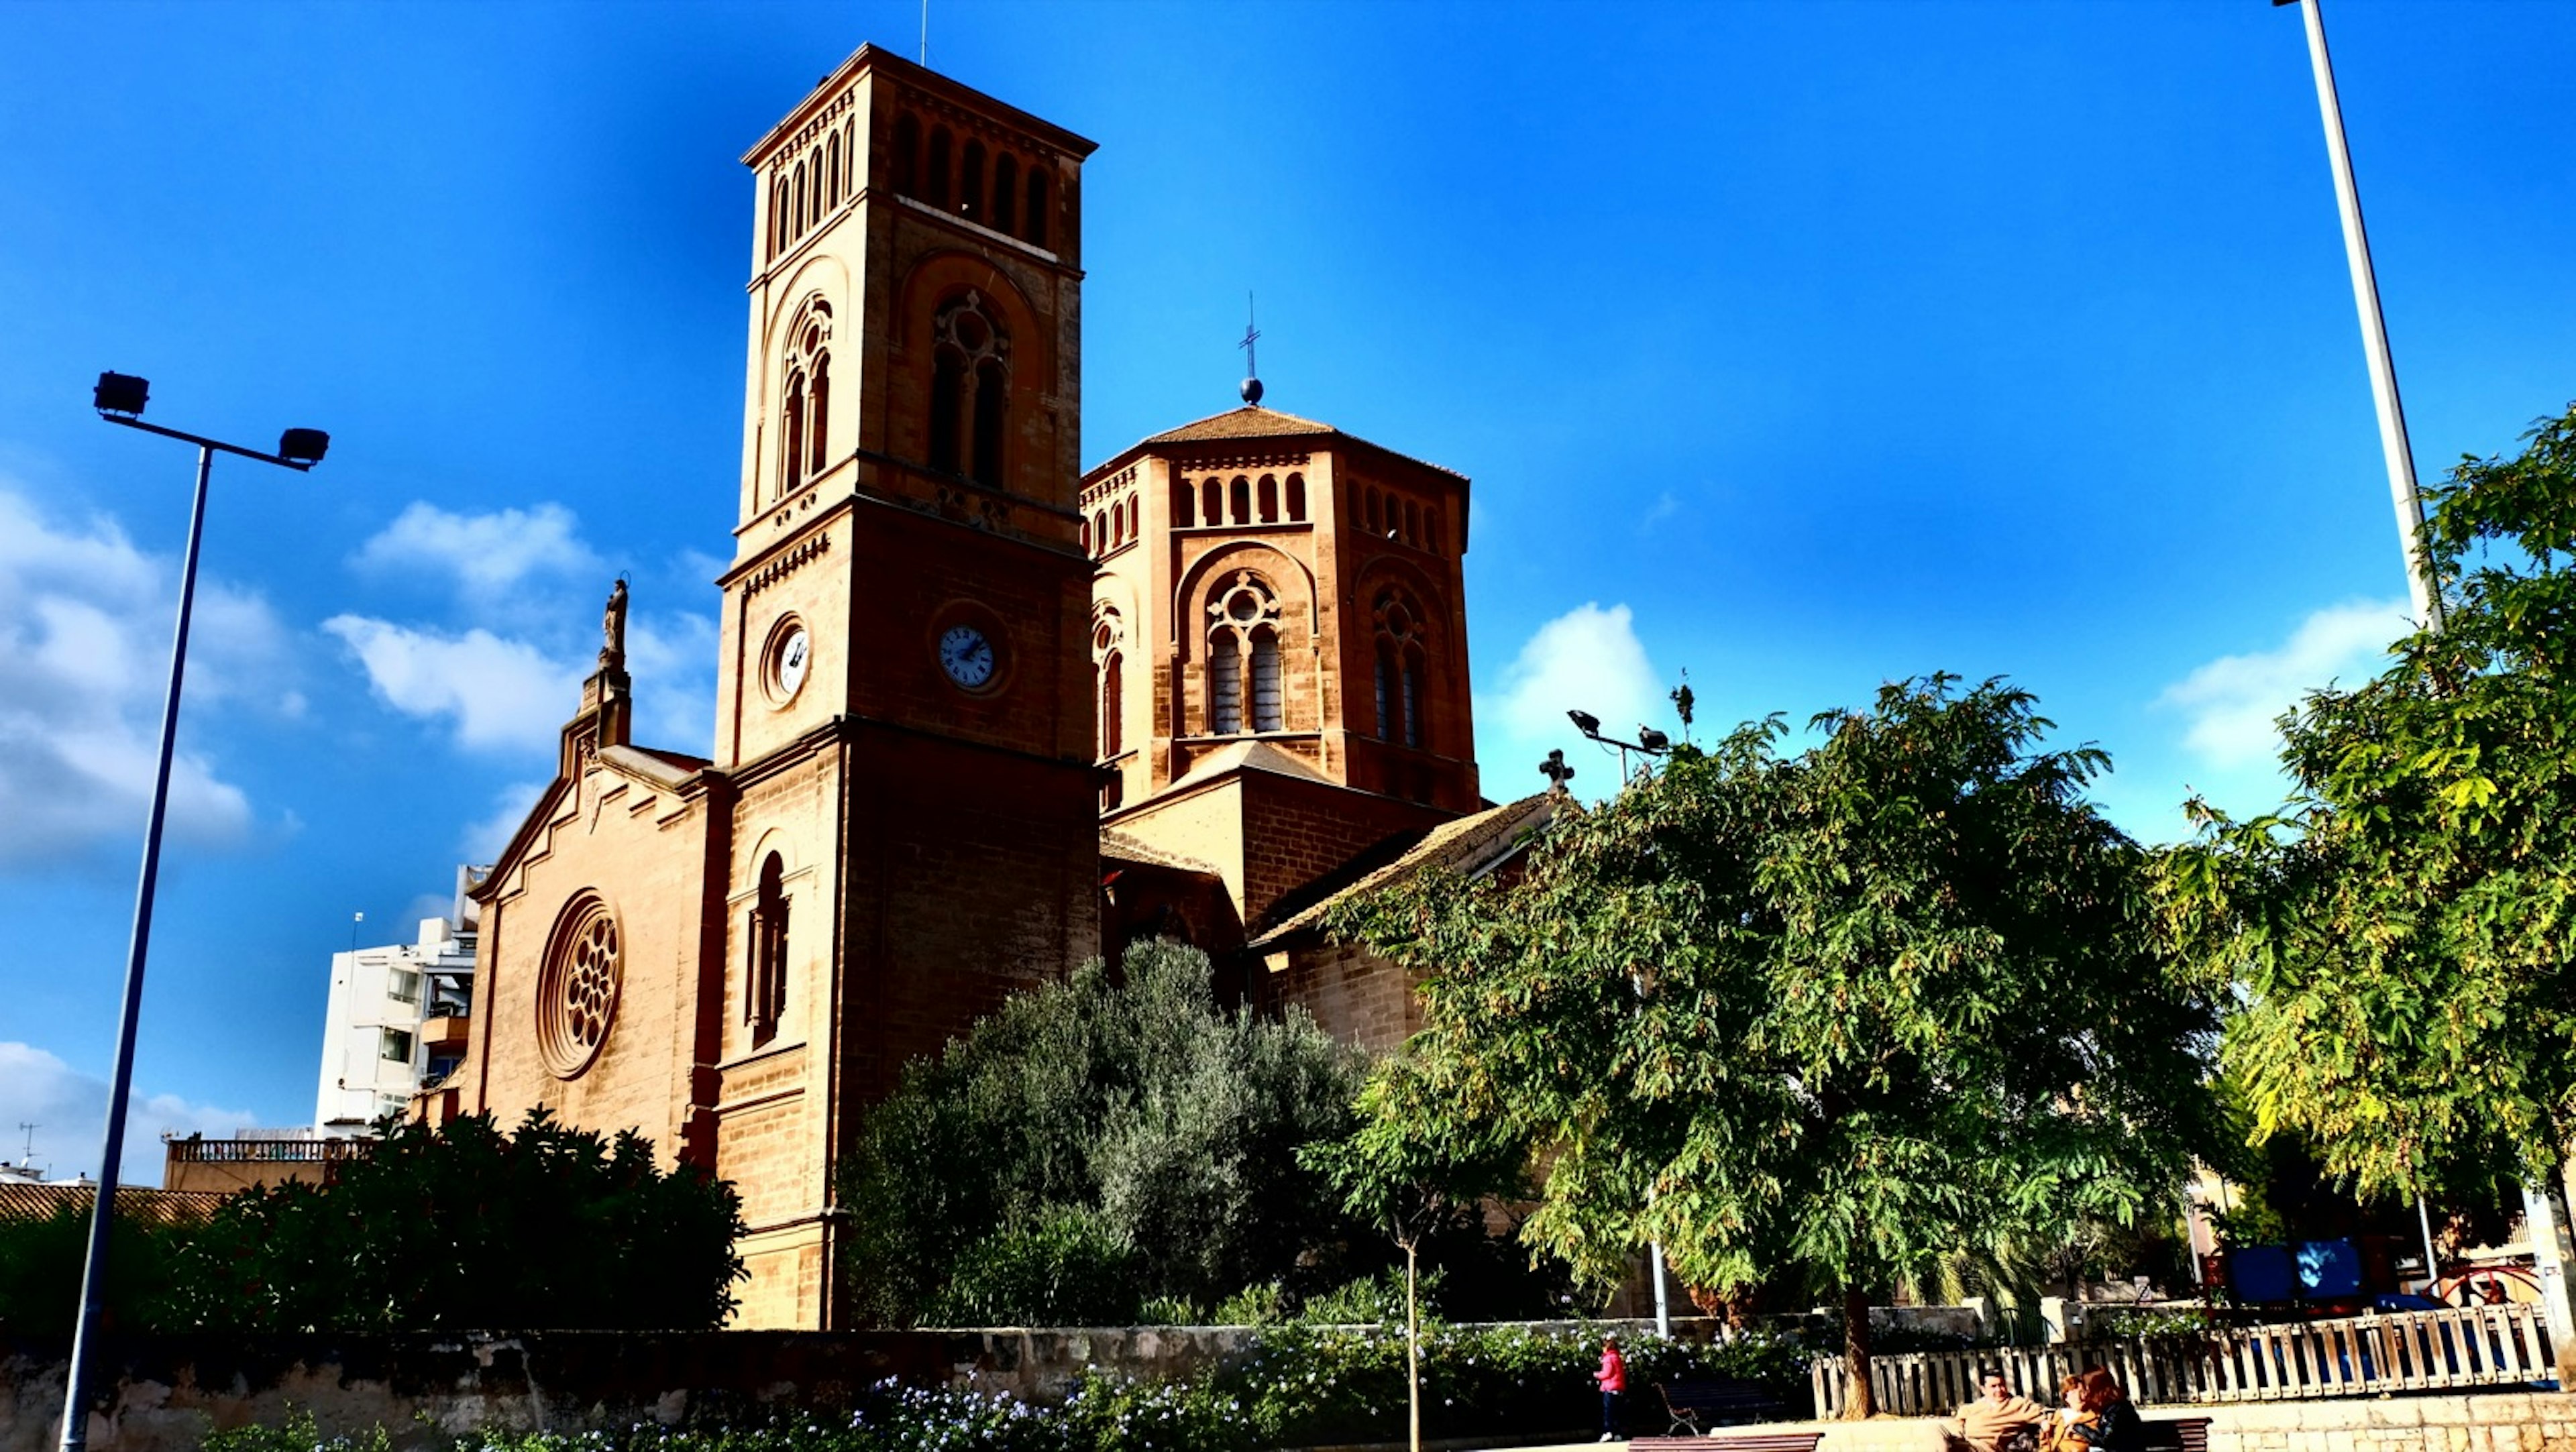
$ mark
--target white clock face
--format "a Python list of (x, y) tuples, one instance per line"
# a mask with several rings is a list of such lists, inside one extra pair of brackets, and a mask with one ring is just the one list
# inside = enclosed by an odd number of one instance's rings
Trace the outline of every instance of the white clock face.
[(806, 677), (810, 661), (810, 639), (807, 631), (799, 625), (791, 631), (782, 643), (776, 657), (776, 682), (782, 697), (792, 697), (797, 693)]
[(938, 653), (941, 666), (951, 680), (961, 687), (970, 690), (981, 689), (993, 679), (997, 665), (997, 658), (991, 645), (982, 632), (973, 626), (960, 624), (950, 627), (939, 638)]

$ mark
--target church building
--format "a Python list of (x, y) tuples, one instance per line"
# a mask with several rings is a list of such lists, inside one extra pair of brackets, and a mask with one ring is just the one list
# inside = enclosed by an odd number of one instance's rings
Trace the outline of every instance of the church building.
[(576, 1126), (639, 1129), (667, 1155), (734, 1181), (745, 1201), (743, 1326), (829, 1328), (841, 1323), (834, 1180), (867, 1105), (1005, 998), (1141, 936), (1173, 935), (1210, 951), (1230, 999), (1272, 1008), (1299, 1003), (1351, 1042), (1391, 1050), (1417, 1022), (1404, 973), (1320, 930), (1331, 899), (1433, 863), (1473, 874), (1506, 862), (1565, 799), (1548, 793), (1496, 808), (1479, 795), (1462, 588), (1469, 483), (1462, 475), (1255, 402), (1146, 438), (1085, 473), (1080, 461), (1083, 138), (871, 46), (846, 60), (743, 158), (757, 177), (738, 520), (723, 595), (713, 760), (632, 741), (622, 584), (609, 600), (599, 661), (562, 733), (558, 773), (478, 889), (481, 931), (465, 1059), (421, 1107), (430, 1117), (546, 1108)]

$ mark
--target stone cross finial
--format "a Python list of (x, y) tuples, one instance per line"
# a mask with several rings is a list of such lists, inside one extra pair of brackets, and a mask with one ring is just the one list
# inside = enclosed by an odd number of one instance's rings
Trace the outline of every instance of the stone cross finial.
[(1551, 781), (1551, 790), (1561, 792), (1567, 789), (1565, 785), (1576, 773), (1575, 769), (1566, 763), (1561, 748), (1549, 751), (1547, 758), (1540, 763), (1538, 769)]

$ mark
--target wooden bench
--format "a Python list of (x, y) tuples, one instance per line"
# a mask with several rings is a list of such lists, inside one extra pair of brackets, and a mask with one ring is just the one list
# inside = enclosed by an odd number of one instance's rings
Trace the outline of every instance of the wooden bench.
[(2145, 1452), (2206, 1452), (2211, 1417), (2142, 1417)]
[(1793, 1433), (1745, 1433), (1698, 1436), (1637, 1437), (1627, 1444), (1631, 1452), (1814, 1452), (1824, 1435), (1821, 1431)]
[(1655, 1383), (1668, 1421), (1666, 1435), (1703, 1435), (1707, 1427), (1732, 1422), (1753, 1422), (1786, 1418), (1787, 1409), (1772, 1392), (1756, 1383), (1737, 1380), (1714, 1379)]

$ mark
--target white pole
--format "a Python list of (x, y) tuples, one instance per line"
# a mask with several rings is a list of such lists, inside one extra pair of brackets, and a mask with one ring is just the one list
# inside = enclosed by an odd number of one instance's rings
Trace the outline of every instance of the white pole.
[(2416, 618), (2424, 626), (2438, 630), (2444, 622), (2441, 601), (2418, 538), (2423, 518), (2413, 462), (2324, 32), (2320, 0), (2300, 0), (2345, 242), (2349, 267), (2387, 469)]

